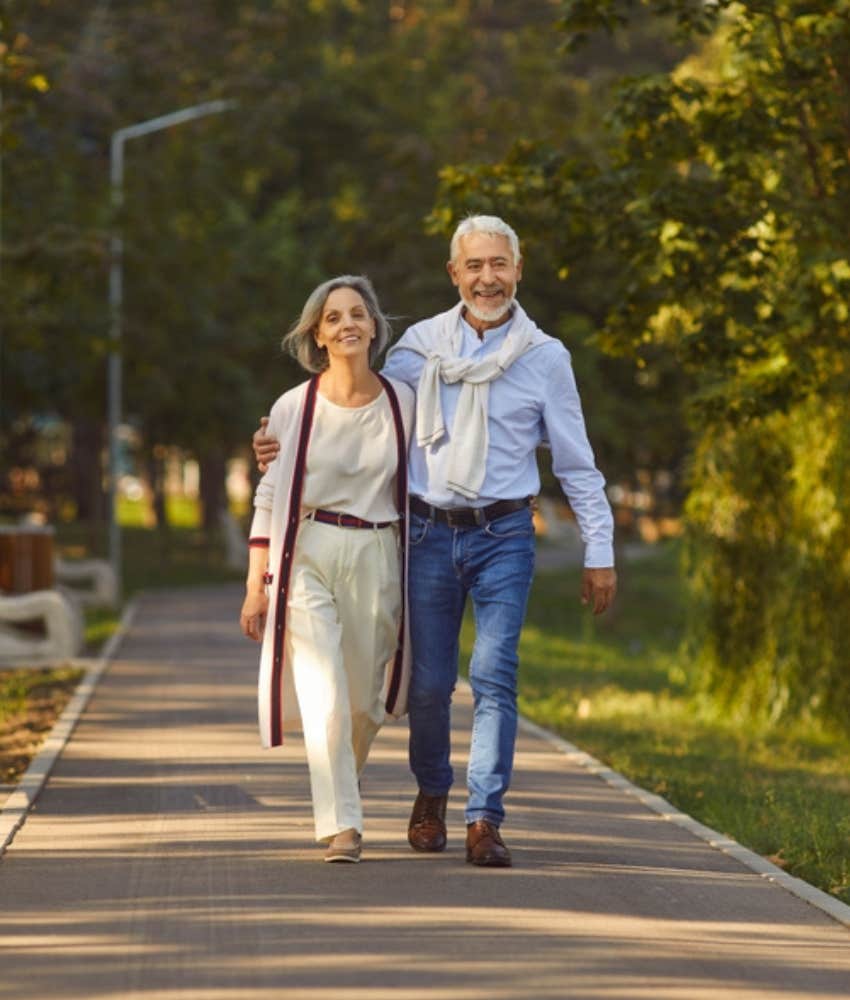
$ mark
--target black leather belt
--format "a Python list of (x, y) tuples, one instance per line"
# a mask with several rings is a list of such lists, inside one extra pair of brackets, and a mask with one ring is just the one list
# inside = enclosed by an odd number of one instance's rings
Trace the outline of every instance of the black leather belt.
[(528, 497), (522, 499), (498, 501), (480, 508), (455, 508), (445, 509), (432, 506), (417, 496), (411, 496), (409, 502), (410, 510), (419, 516), (430, 520), (446, 524), (451, 527), (471, 527), (480, 526), (512, 513), (530, 506), (532, 498)]

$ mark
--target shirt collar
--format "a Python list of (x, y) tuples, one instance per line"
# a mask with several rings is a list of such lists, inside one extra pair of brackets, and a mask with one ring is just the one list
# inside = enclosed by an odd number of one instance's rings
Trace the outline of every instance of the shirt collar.
[(472, 336), (479, 347), (485, 345), (488, 341), (492, 341), (502, 335), (506, 334), (514, 319), (515, 311), (512, 309), (505, 322), (496, 327), (485, 330), (483, 338), (479, 338), (478, 331), (468, 322), (463, 314), (460, 315), (461, 324), (465, 337)]

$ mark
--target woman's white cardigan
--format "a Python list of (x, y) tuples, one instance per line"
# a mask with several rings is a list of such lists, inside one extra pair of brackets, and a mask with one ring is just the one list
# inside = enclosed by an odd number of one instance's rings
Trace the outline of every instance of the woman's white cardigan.
[[(283, 732), (300, 728), (300, 714), (291, 671), (286, 662), (286, 614), (287, 594), (297, 533), (301, 518), (300, 508), (307, 454), (319, 377), (314, 377), (280, 396), (271, 410), (267, 433), (280, 441), (280, 454), (268, 468), (257, 488), (254, 501), (255, 511), (250, 533), (250, 544), (269, 547), (268, 581), (269, 605), (262, 644), (258, 688), (258, 710), (261, 741), (264, 747), (280, 746), (283, 741)], [(395, 423), (398, 458), (397, 493), (400, 515), (402, 601), (398, 646), (387, 665), (383, 695), (388, 716), (398, 718), (406, 713), (410, 671), (410, 651), (407, 592), (408, 510), (407, 485), (407, 448), (410, 440), (413, 406), (411, 389), (379, 375), (388, 395)], [(399, 394), (408, 405), (400, 406)]]

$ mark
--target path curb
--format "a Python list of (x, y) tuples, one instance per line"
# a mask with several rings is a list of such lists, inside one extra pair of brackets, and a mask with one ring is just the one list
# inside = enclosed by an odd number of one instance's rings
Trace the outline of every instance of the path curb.
[[(733, 858), (746, 867), (820, 910), (850, 929), (850, 907), (801, 879), (792, 876), (757, 854), (679, 810), (662, 797), (646, 791), (578, 747), (520, 715), (518, 721), (520, 730), (539, 738), (566, 756), (569, 760), (613, 787), (635, 798), (658, 815)], [(110, 638), (97, 659), (75, 659), (72, 663), (86, 667), (85, 676), (37, 755), (0, 811), (0, 859), (22, 825), (47, 780), (56, 761), (70, 738), (102, 675), (131, 625), (137, 610), (138, 598), (133, 598), (125, 609), (117, 630)]]
[(665, 799), (634, 784), (620, 774), (576, 746), (520, 715), (518, 722), (524, 732), (539, 737), (563, 753), (572, 762), (600, 778), (609, 785), (635, 798), (660, 816), (733, 858), (748, 868), (825, 913), (850, 929), (850, 907), (827, 893), (798, 878), (790, 875), (758, 854), (742, 846), (732, 839), (706, 826), (675, 807)]
[(136, 613), (137, 599), (133, 598), (125, 609), (116, 632), (109, 639), (97, 659), (73, 658), (72, 665), (84, 667), (86, 672), (75, 693), (54, 725), (41, 749), (31, 762), (16, 788), (6, 800), (0, 812), (0, 859), (24, 821), (46, 782), (55, 763), (68, 741), (98, 682), (128, 630)]

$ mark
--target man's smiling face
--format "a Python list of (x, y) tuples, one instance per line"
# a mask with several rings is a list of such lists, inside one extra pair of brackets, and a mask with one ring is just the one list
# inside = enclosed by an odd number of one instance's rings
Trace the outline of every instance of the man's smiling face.
[(458, 252), (455, 260), (449, 262), (448, 270), (453, 283), (457, 288), (469, 314), (486, 327), (499, 325), (505, 320), (513, 302), (517, 285), (522, 275), (522, 259), (515, 262), (508, 237), (478, 232), (472, 232), (460, 238)]

